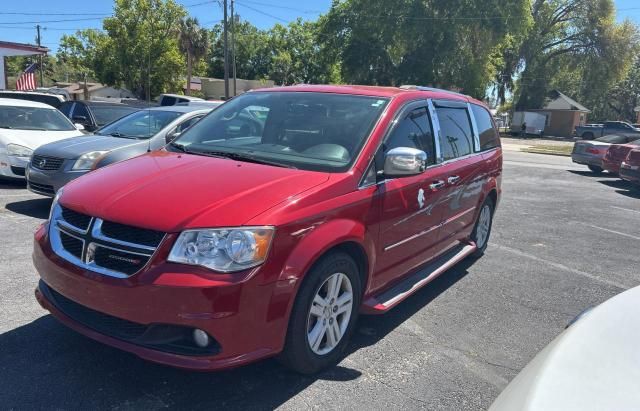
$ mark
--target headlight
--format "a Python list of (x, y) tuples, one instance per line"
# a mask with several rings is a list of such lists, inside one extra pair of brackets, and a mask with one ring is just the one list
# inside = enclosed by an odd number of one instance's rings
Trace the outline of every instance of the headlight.
[(190, 230), (182, 232), (173, 247), (168, 258), (172, 262), (202, 266), (216, 271), (227, 272), (239, 271), (256, 266), (265, 261), (274, 233), (274, 227), (239, 227), (237, 228)]
[(32, 155), (33, 151), (32, 149), (20, 145), (14, 144), (8, 144), (7, 147), (7, 152), (8, 156), (26, 157), (30, 157)]
[(104, 154), (109, 151), (95, 151), (89, 152), (84, 154), (78, 158), (74, 164), (71, 170), (90, 170), (94, 168), (97, 162)]
[(50, 222), (54, 211), (54, 210), (58, 205), (59, 199), (62, 195), (63, 191), (63, 188), (60, 188), (53, 199), (50, 210), (49, 216), (49, 220)]

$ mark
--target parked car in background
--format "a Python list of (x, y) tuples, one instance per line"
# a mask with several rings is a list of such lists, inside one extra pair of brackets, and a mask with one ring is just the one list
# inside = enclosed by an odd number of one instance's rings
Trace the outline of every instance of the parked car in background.
[(633, 149), (628, 153), (626, 158), (621, 164), (619, 175), (623, 180), (633, 183), (640, 188), (640, 149)]
[(153, 361), (188, 369), (211, 370), (233, 367), (280, 354), (281, 361), (300, 373), (314, 373), (341, 360), (359, 313), (384, 314), (466, 257), (480, 257), (486, 249), (501, 189), (502, 155), (499, 136), (486, 105), (472, 98), (438, 89), (307, 85), (252, 91), (222, 104), (164, 149), (100, 169), (70, 183), (55, 197), (49, 222), (37, 229), (32, 260), (41, 277), (36, 293), (37, 300), (58, 319), (80, 333)]
[(597, 125), (577, 126), (575, 130), (575, 134), (582, 139), (591, 140), (595, 138), (612, 134), (628, 136), (636, 136), (635, 140), (640, 137), (640, 129), (633, 127), (630, 123), (618, 121), (608, 121), (601, 125)]
[(76, 124), (82, 124), (87, 132), (92, 132), (101, 127), (135, 111), (139, 110), (139, 108), (134, 107), (120, 103), (116, 103), (97, 101), (67, 101), (60, 106), (59, 110)]
[(34, 92), (24, 91), (20, 91), (0, 90), (0, 98), (8, 98), (24, 100), (37, 102), (47, 104), (55, 108), (59, 108), (66, 100), (64, 96), (56, 93)]
[(93, 134), (79, 139), (70, 139), (43, 146), (34, 152), (27, 170), (28, 189), (35, 193), (47, 196), (54, 196), (57, 191), (68, 182), (97, 168), (134, 157), (151, 150), (159, 149), (207, 114), (213, 108), (205, 108), (172, 106), (170, 107), (157, 107), (134, 112), (98, 130)]
[(572, 152), (572, 162), (585, 165), (594, 173), (601, 173), (603, 170), (603, 159), (608, 149), (611, 144), (625, 144), (638, 139), (638, 135), (608, 135), (589, 141), (579, 141), (575, 142)]
[(610, 145), (605, 154), (603, 158), (603, 169), (613, 174), (618, 174), (620, 169), (621, 164), (625, 159), (630, 150), (640, 147), (640, 139), (623, 144), (614, 144)]
[(513, 116), (511, 124), (510, 134), (515, 135), (520, 135), (522, 132), (521, 127), (523, 123), (526, 123), (526, 135), (531, 135), (542, 136), (546, 125), (546, 116), (536, 112), (516, 111)]
[(204, 99), (196, 97), (183, 95), (171, 94), (161, 94), (158, 98), (158, 104), (161, 106), (170, 106), (175, 105), (179, 103), (187, 103), (191, 101), (205, 101)]
[(79, 128), (56, 109), (47, 104), (25, 100), (0, 98), (0, 177), (6, 177), (24, 179), (26, 166), (33, 151), (43, 144), (83, 134)]
[(488, 411), (511, 411), (516, 410), (539, 411), (560, 410), (564, 411), (605, 410), (640, 410), (640, 391), (637, 386), (640, 379), (640, 317), (640, 287), (634, 287), (583, 313), (529, 363), (509, 384), (490, 407)]
[(211, 108), (215, 108), (219, 106), (225, 102), (221, 100), (210, 101), (198, 100), (193, 100), (191, 101), (186, 102), (182, 102), (175, 104), (178, 106), (188, 106), (205, 108), (209, 107)]

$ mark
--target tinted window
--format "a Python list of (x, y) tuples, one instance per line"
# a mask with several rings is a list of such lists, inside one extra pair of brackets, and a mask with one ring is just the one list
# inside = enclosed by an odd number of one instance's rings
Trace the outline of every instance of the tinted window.
[(74, 120), (78, 117), (85, 117), (86, 121), (86, 122), (90, 122), (90, 118), (89, 113), (85, 105), (78, 103), (77, 102), (72, 114)]
[(137, 110), (137, 109), (131, 107), (109, 106), (92, 106), (91, 109), (94, 115), (97, 125), (100, 126), (110, 123), (120, 118)]
[(402, 118), (391, 134), (383, 144), (383, 150), (385, 153), (393, 148), (402, 147), (407, 147), (419, 149), (427, 153), (428, 159), (428, 164), (435, 164), (435, 158), (434, 140), (431, 126), (426, 108), (420, 108), (412, 111)]
[(445, 161), (473, 153), (473, 136), (470, 122), (466, 108), (436, 107), (436, 111), (441, 130), (440, 143), (443, 159)]
[(161, 101), (161, 106), (168, 106), (175, 105), (176, 103), (176, 97), (164, 96), (163, 97)]
[(74, 103), (72, 102), (66, 102), (62, 104), (59, 109), (65, 116), (69, 117), (71, 109)]
[(128, 115), (98, 130), (95, 134), (106, 135), (111, 135), (117, 137), (143, 139), (149, 138), (157, 133), (182, 114), (178, 112), (157, 110), (141, 110)]
[(500, 145), (499, 135), (494, 127), (490, 114), (485, 108), (472, 104), (471, 105), (472, 110), (475, 120), (479, 135), (480, 145), (481, 151), (490, 149)]
[(244, 94), (226, 102), (187, 130), (175, 143), (186, 146), (193, 153), (214, 151), (248, 155), (257, 158), (303, 169), (335, 172), (346, 170), (356, 157), (388, 101), (383, 98), (327, 93), (305, 92), (253, 92)]
[(197, 116), (188, 119), (180, 124), (176, 127), (174, 132), (179, 132), (181, 133), (200, 120), (204, 115), (205, 114)]
[(10, 129), (31, 130), (69, 131), (75, 129), (72, 123), (60, 112), (56, 109), (52, 108), (47, 109), (43, 108), (8, 106), (0, 106), (0, 128)]

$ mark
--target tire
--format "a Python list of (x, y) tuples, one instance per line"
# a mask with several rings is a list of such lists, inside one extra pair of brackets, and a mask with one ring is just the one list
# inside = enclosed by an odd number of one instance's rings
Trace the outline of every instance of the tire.
[[(306, 275), (298, 292), (290, 318), (284, 349), (279, 359), (287, 367), (301, 374), (314, 374), (338, 363), (342, 357), (351, 337), (358, 314), (362, 292), (362, 287), (357, 264), (349, 255), (343, 252), (333, 252), (321, 258)], [(351, 307), (345, 312), (336, 314), (337, 302), (324, 305), (317, 304), (317, 297), (324, 301), (330, 302), (328, 293), (331, 281), (340, 281), (340, 286), (337, 296), (345, 299), (350, 285), (351, 299)], [(335, 340), (335, 332), (341, 332), (336, 345)], [(312, 308), (317, 313), (319, 309), (323, 314), (319, 316), (312, 313)], [(312, 339), (317, 342), (316, 347), (312, 347)], [(322, 298), (325, 294), (327, 299)]]
[[(471, 240), (475, 242), (478, 248), (470, 255), (474, 258), (478, 258), (485, 254), (484, 253), (488, 244), (491, 232), (495, 207), (493, 200), (489, 196), (483, 203), (481, 207), (473, 230), (471, 236)], [(488, 221), (483, 219), (488, 218)], [(485, 229), (481, 228), (485, 226)]]
[(596, 174), (600, 174), (603, 172), (603, 168), (598, 166), (588, 165), (589, 170)]
[(589, 132), (582, 134), (582, 139), (587, 140), (592, 140), (594, 138), (594, 134), (590, 132)]

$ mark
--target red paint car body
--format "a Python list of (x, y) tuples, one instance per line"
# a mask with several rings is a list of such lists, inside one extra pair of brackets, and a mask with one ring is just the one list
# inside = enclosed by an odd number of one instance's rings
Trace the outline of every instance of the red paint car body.
[(636, 140), (625, 144), (612, 144), (608, 149), (603, 158), (603, 169), (615, 174), (619, 174), (621, 164), (625, 159), (630, 151), (640, 146), (640, 140)]
[(622, 162), (619, 173), (621, 179), (625, 180), (640, 186), (640, 148), (629, 151), (624, 161)]
[[(213, 370), (237, 366), (282, 352), (294, 304), (304, 278), (318, 260), (334, 249), (346, 252), (357, 262), (362, 280), (361, 313), (382, 314), (460, 259), (454, 259), (390, 298), (388, 293), (431, 262), (460, 245), (466, 246), (463, 257), (476, 249), (470, 238), (482, 204), (491, 201), (495, 208), (501, 192), (502, 153), (494, 124), (489, 119), (490, 129), (478, 130), (478, 117), (468, 115), (474, 130), (473, 153), (446, 161), (436, 158), (435, 163), (416, 176), (376, 180), (376, 154), (383, 150), (381, 142), (411, 107), (453, 106), (467, 113), (474, 110), (483, 117), (484, 104), (465, 96), (440, 90), (344, 86), (297, 86), (251, 92), (255, 96), (282, 93), (315, 93), (319, 95), (371, 96), (387, 102), (349, 167), (339, 172), (310, 171), (178, 152), (166, 149), (101, 169), (67, 184), (57, 206), (74, 225), (82, 225), (82, 215), (112, 223), (112, 236), (143, 236), (155, 232), (166, 233), (147, 262), (120, 254), (109, 255), (111, 268), (139, 264), (144, 266), (132, 275), (113, 277), (69, 261), (54, 250), (50, 222), (44, 223), (35, 234), (33, 261), (42, 279), (35, 295), (42, 306), (68, 326), (92, 338), (156, 362), (189, 369)], [(275, 226), (275, 233), (265, 262), (255, 267), (229, 273), (168, 261), (168, 257), (180, 233), (193, 228)], [(166, 343), (182, 330), (204, 329), (215, 343), (205, 352), (184, 342)], [(431, 125), (436, 125), (430, 111)]]

